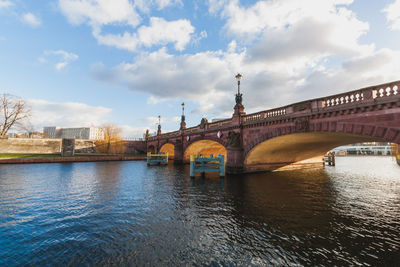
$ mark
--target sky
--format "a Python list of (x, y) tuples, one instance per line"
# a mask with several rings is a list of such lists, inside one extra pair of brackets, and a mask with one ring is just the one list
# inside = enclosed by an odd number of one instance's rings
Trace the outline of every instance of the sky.
[(99, 126), (111, 123), (121, 128), (125, 137), (141, 137), (146, 129), (155, 132), (159, 114), (163, 132), (178, 130), (182, 103), (184, 103), (187, 127), (198, 125), (202, 118), (231, 118), (237, 89), (235, 74), (242, 73), (241, 88), (246, 113), (250, 113), (286, 105), (307, 99), (316, 98), (400, 79), (400, 0), (201, 0), (0, 0), (0, 92), (17, 96), (26, 100), (32, 108), (31, 122), (39, 132), (44, 126), (78, 127)]

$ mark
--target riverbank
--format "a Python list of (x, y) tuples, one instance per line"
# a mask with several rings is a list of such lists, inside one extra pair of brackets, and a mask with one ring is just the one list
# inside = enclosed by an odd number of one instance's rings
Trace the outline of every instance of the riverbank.
[(107, 161), (125, 161), (144, 160), (147, 158), (143, 155), (115, 155), (93, 154), (79, 154), (74, 156), (68, 157), (63, 157), (59, 154), (0, 154), (0, 164), (12, 164), (35, 163), (51, 163), (74, 162), (84, 162)]

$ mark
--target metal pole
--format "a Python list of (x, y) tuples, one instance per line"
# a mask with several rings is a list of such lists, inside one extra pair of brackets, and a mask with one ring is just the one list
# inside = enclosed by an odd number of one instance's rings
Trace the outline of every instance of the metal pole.
[(190, 155), (190, 177), (194, 177), (195, 175), (195, 162), (194, 155)]
[(226, 176), (225, 175), (225, 168), (224, 157), (222, 154), (220, 157), (220, 161), (219, 165), (220, 169), (219, 171), (220, 177)]

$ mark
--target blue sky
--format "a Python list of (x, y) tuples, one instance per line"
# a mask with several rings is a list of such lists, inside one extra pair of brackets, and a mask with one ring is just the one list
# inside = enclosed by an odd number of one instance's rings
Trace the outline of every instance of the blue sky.
[(38, 130), (45, 126), (75, 127), (113, 123), (121, 127), (125, 136), (141, 136), (147, 127), (154, 131), (158, 115), (162, 116), (163, 131), (178, 130), (182, 101), (186, 103), (187, 126), (196, 126), (204, 115), (207, 119), (228, 117), (232, 115), (236, 88), (235, 73), (243, 73), (242, 87), (245, 107), (248, 113), (289, 104), (294, 102), (355, 89), (366, 86), (400, 79), (400, 0), (267, 0), (263, 1), (215, 0), (202, 1), (162, 0), (0, 0), (0, 93), (9, 93), (26, 99), (32, 107), (33, 113), (31, 121)]

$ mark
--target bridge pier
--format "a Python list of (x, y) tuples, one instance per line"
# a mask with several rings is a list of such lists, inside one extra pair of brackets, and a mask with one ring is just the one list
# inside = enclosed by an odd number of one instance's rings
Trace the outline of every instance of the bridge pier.
[(177, 141), (176, 139), (176, 143), (174, 147), (174, 164), (183, 164), (184, 153), (184, 149), (182, 141), (178, 139)]
[(243, 163), (244, 165), (244, 159), (243, 157), (244, 151), (243, 149), (239, 147), (240, 148), (229, 148), (228, 147), (227, 152), (226, 173), (231, 174), (238, 174), (243, 172), (244, 168)]

